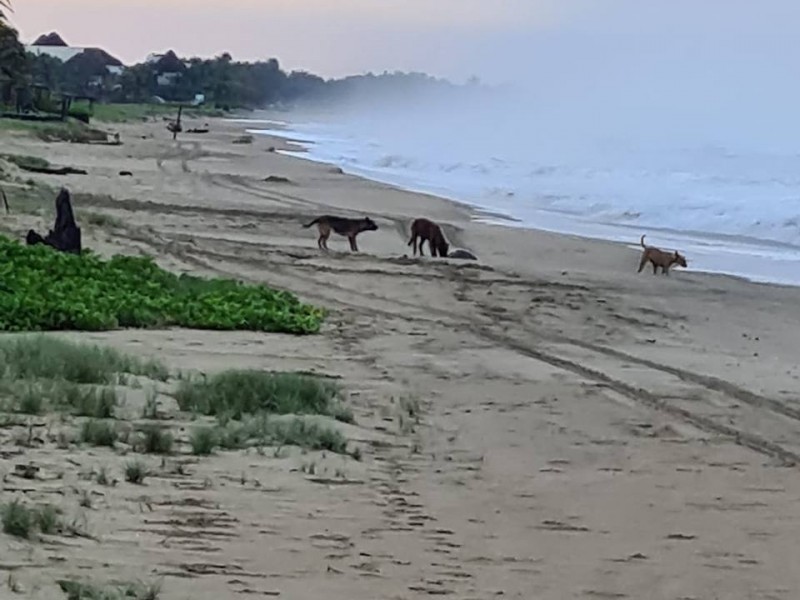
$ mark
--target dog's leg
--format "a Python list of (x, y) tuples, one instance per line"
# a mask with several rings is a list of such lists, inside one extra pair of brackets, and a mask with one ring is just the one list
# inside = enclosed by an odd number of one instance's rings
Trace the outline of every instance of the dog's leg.
[(418, 239), (416, 234), (414, 234), (413, 239), (413, 255), (416, 256), (417, 254), (418, 249), (417, 246)]
[(424, 239), (426, 238), (421, 238), (420, 241), (419, 246), (419, 250), (420, 256), (425, 256), (423, 249), (424, 244), (426, 240)]
[(349, 236), (350, 245), (351, 251), (356, 252), (358, 252), (358, 249), (355, 235), (351, 235), (353, 236)]
[(645, 266), (647, 262), (647, 257), (644, 253), (641, 258), (638, 270), (638, 273), (641, 273)]
[(658, 270), (658, 266), (656, 262), (654, 262), (652, 263), (653, 267), (653, 275), (657, 275)]

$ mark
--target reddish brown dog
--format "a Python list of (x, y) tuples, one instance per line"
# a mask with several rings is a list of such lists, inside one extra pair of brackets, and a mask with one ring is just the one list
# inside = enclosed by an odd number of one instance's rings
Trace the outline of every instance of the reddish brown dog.
[(640, 240), (640, 244), (644, 250), (640, 262), (638, 272), (640, 273), (644, 268), (648, 261), (652, 263), (654, 276), (660, 266), (664, 275), (669, 275), (669, 270), (672, 265), (677, 265), (683, 267), (687, 267), (687, 261), (678, 251), (672, 252), (667, 252), (651, 246), (646, 246), (644, 242), (645, 236), (643, 235)]
[(427, 240), (433, 257), (437, 256), (444, 258), (448, 257), (449, 246), (439, 225), (425, 218), (418, 218), (413, 221), (411, 228), (411, 238), (407, 244), (413, 247), (415, 257), (417, 253), (417, 243), (419, 239), (419, 254), (424, 257), (423, 246)]

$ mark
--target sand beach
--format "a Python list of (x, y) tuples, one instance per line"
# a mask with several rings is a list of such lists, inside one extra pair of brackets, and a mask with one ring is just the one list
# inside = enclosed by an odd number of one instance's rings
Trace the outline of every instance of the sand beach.
[[(31, 175), (36, 184), (70, 188), (86, 246), (102, 254), (149, 254), (170, 271), (237, 278), (284, 289), (331, 311), (319, 335), (309, 337), (171, 329), (58, 334), (65, 338), (107, 345), (138, 356), (158, 358), (171, 368), (213, 373), (232, 368), (293, 369), (323, 373), (340, 381), (356, 423), (339, 425), (362, 459), (290, 448), (219, 452), (209, 457), (148, 457), (152, 473), (144, 486), (102, 486), (86, 474), (104, 467), (120, 476), (127, 458), (119, 452), (56, 443), (61, 423), (53, 414), (0, 427), (0, 502), (20, 497), (55, 503), (83, 523), (87, 537), (49, 538), (35, 543), (0, 535), (0, 598), (63, 599), (57, 581), (77, 574), (111, 580), (159, 580), (162, 599), (303, 598), (394, 600), (440, 596), (462, 599), (797, 599), (800, 589), (793, 548), (800, 533), (800, 427), (799, 386), (800, 289), (675, 269), (669, 278), (638, 272), (638, 236), (625, 245), (477, 222), (470, 207), (358, 178), (331, 166), (271, 151), (293, 147), (277, 137), (254, 136), (251, 143), (232, 143), (243, 134), (243, 124), (209, 119), (210, 134), (171, 136), (160, 121), (114, 125), (124, 143), (116, 147), (47, 142), (3, 131), (3, 153), (35, 156), (86, 170), (88, 175)], [(410, 221), (421, 215), (441, 223), (454, 246), (473, 251), (479, 262), (413, 258), (407, 244)], [(329, 255), (318, 251), (315, 231), (301, 226), (322, 214), (373, 218), (380, 230), (359, 236), (360, 253), (350, 253), (345, 238), (331, 237)], [(9, 186), (10, 214), (2, 217), (3, 232), (17, 237), (52, 226), (52, 205), (35, 210), (15, 204), (22, 188)], [(180, 440), (193, 426), (171, 407), (170, 388), (166, 383), (156, 391)], [(32, 480), (15, 477), (15, 464), (38, 464), (42, 475)], [(26, 434), (42, 443), (19, 445)]]

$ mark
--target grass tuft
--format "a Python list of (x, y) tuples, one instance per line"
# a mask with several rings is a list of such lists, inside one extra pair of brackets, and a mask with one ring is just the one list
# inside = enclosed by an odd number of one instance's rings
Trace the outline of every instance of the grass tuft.
[(347, 454), (347, 439), (338, 430), (311, 422), (299, 417), (288, 421), (278, 421), (269, 419), (267, 415), (263, 414), (241, 421), (230, 421), (216, 432), (216, 438), (220, 447), (227, 450), (241, 449), (253, 444), (262, 446), (296, 446), (309, 450), (325, 450), (340, 454)]
[(0, 507), (3, 532), (9, 535), (23, 539), (30, 539), (35, 531), (48, 535), (59, 533), (64, 530), (63, 522), (60, 511), (52, 505), (45, 505), (37, 508), (27, 506), (18, 500), (14, 500)]
[(53, 505), (45, 505), (35, 512), (35, 522), (40, 532), (47, 535), (59, 533), (63, 528), (63, 525), (60, 513)]
[(84, 422), (81, 431), (80, 438), (82, 442), (93, 446), (113, 448), (118, 438), (118, 434), (113, 424), (106, 421), (98, 420), (89, 420)]
[(322, 427), (315, 423), (310, 423), (303, 419), (298, 418), (286, 423), (275, 423), (270, 432), (270, 440), (273, 445), (292, 445), (311, 450), (325, 450), (340, 454), (347, 454), (347, 440), (338, 430), (328, 427)]
[(102, 419), (114, 419), (116, 407), (118, 403), (116, 392), (113, 388), (83, 388), (74, 384), (62, 385), (62, 394), (59, 405), (70, 409), (74, 415)]
[(263, 412), (273, 414), (311, 414), (334, 415), (340, 411), (340, 406), (336, 401), (340, 391), (338, 386), (328, 381), (304, 374), (267, 372), (251, 370), (233, 370), (223, 372), (201, 381), (183, 381), (178, 390), (176, 398), (182, 410), (196, 412), (206, 415), (238, 419), (246, 415), (254, 415)]
[(174, 443), (174, 439), (169, 430), (162, 426), (155, 424), (148, 424), (141, 427), (140, 431), (141, 435), (141, 441), (137, 449), (146, 454), (171, 454)]
[(130, 483), (138, 485), (142, 485), (148, 473), (148, 471), (145, 464), (138, 460), (136, 460), (125, 464), (125, 480)]
[(76, 580), (60, 580), (58, 583), (67, 600), (158, 600), (161, 593), (161, 583), (113, 583), (103, 584), (83, 582)]
[(217, 435), (213, 428), (209, 427), (199, 427), (193, 430), (190, 439), (190, 443), (193, 455), (206, 456), (212, 454), (217, 444)]
[(35, 522), (33, 511), (18, 500), (14, 500), (9, 503), (2, 506), (2, 522), (3, 532), (12, 536), (24, 539), (29, 539), (33, 530)]

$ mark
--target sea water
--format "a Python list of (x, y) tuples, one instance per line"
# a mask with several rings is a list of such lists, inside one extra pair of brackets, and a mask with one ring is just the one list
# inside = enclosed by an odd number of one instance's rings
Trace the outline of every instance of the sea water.
[(462, 115), (441, 113), (437, 119), (419, 122), (414, 115), (362, 115), (345, 113), (310, 117), (292, 115), (289, 121), (242, 121), (251, 133), (263, 133), (296, 141), (302, 148), (288, 154), (340, 166), (344, 171), (411, 190), (429, 193), (465, 203), (492, 214), (505, 215), (499, 221), (510, 226), (532, 228), (628, 243), (635, 247), (641, 235), (647, 233), (647, 242), (667, 249), (678, 248), (689, 257), (690, 269), (736, 275), (757, 281), (800, 285), (800, 151), (728, 147), (712, 143), (682, 143), (679, 137), (654, 143), (621, 136), (576, 136), (566, 139), (543, 122), (540, 136), (531, 135), (532, 127), (500, 127), (494, 123), (465, 120)]

